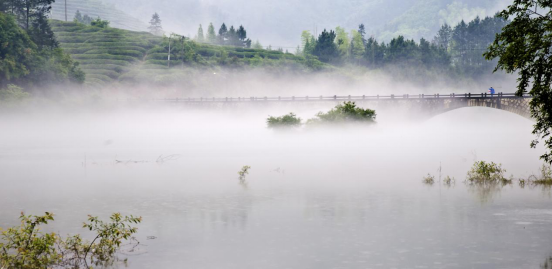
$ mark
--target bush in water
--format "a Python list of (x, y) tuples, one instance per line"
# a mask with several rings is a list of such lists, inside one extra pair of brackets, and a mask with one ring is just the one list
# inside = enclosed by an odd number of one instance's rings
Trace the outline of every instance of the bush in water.
[(296, 127), (301, 125), (301, 118), (299, 118), (293, 113), (289, 113), (289, 114), (279, 117), (275, 117), (271, 116), (267, 119), (267, 123), (269, 128), (290, 127)]
[(357, 106), (355, 102), (348, 101), (338, 105), (326, 113), (320, 112), (317, 114), (315, 119), (311, 119), (306, 122), (310, 124), (317, 123), (333, 123), (356, 122), (360, 122), (371, 123), (375, 122), (376, 116), (375, 110), (368, 109), (364, 109)]

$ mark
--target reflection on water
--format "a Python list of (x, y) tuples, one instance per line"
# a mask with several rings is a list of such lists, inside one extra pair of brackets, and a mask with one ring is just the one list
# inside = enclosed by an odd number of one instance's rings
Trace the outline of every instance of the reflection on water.
[[(539, 152), (529, 149), (531, 123), (515, 116), (503, 120), (504, 114), (489, 114), (485, 119), (460, 111), (423, 123), (413, 124), (385, 125), (385, 112), (376, 126), (327, 132), (274, 133), (264, 127), (264, 116), (172, 113), (142, 113), (81, 117), (74, 116), (32, 119), (0, 119), (4, 131), (0, 135), (0, 228), (17, 225), (20, 210), (32, 214), (51, 211), (58, 215), (50, 229), (66, 234), (85, 233), (77, 224), (89, 214), (105, 217), (114, 212), (143, 216), (137, 239), (144, 244), (140, 255), (129, 257), (129, 268), (241, 268), (538, 268), (552, 249), (552, 213), (550, 196), (543, 196), (541, 188), (494, 185), (471, 186), (460, 183), (471, 166), (472, 152), (477, 149), (478, 157), (503, 163), (509, 172), (521, 177), (537, 169)], [(436, 178), (432, 188), (420, 184), (420, 177), (440, 164), (451, 180)], [(235, 172), (245, 164), (251, 166), (244, 188)], [(298, 111), (298, 116), (307, 117), (310, 112)], [(496, 137), (489, 141), (480, 137)]]

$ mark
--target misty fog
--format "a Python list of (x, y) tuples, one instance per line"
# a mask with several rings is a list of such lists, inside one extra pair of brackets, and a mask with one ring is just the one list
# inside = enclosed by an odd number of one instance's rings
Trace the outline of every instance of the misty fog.
[(275, 268), (547, 268), (552, 262), (552, 167), (541, 157), (552, 149), (545, 140), (551, 127), (550, 86), (519, 78), (519, 67), (530, 66), (534, 76), (552, 77), (545, 64), (534, 68), (527, 53), (517, 58), (525, 42), (514, 53), (501, 46), (509, 39), (498, 39), (515, 20), (494, 15), (511, 4), (512, 0), (369, 0), (361, 1), (223, 0), (100, 0), (34, 1), (0, 0), (0, 268), (124, 268), (266, 269)]
[[(490, 203), (464, 187), (461, 182), (474, 160), (487, 160), (502, 163), (509, 173), (517, 177), (527, 176), (538, 169), (537, 159), (542, 149), (529, 149), (531, 121), (511, 113), (489, 108), (465, 108), (417, 121), (405, 120), (405, 116), (393, 109), (378, 113), (377, 124), (369, 126), (348, 126), (335, 130), (305, 128), (283, 132), (266, 129), (266, 116), (286, 113), (291, 109), (304, 119), (333, 106), (329, 103), (324, 105), (265, 105), (254, 109), (248, 106), (232, 109), (194, 109), (183, 106), (155, 106), (148, 109), (133, 107), (103, 111), (87, 111), (38, 113), (32, 110), (22, 115), (2, 115), (0, 140), (1, 216), (15, 216), (21, 211), (32, 212), (55, 211), (59, 217), (53, 229), (71, 233), (83, 232), (76, 224), (89, 212), (105, 217), (116, 208), (126, 214), (139, 214), (147, 220), (140, 227), (138, 238), (143, 244), (136, 252), (127, 254), (131, 268), (170, 267), (175, 264), (184, 264), (196, 268), (271, 268), (294, 267), (306, 268), (333, 267), (360, 268), (383, 266), (445, 268), (465, 267), (481, 263), (482, 267), (494, 256), (493, 264), (503, 268), (536, 267), (546, 254), (541, 251), (549, 245), (547, 236), (540, 236), (550, 221), (549, 192), (538, 189), (505, 188), (492, 195)], [(443, 176), (448, 175), (457, 179), (456, 187), (427, 187), (420, 183), (426, 173), (438, 174), (439, 167)], [(252, 167), (246, 186), (240, 185), (236, 173), (244, 164)], [(159, 162), (160, 156), (178, 156), (166, 162)], [(1, 223), (16, 225), (18, 220), (6, 218)], [(518, 207), (531, 205), (531, 211), (520, 211)]]

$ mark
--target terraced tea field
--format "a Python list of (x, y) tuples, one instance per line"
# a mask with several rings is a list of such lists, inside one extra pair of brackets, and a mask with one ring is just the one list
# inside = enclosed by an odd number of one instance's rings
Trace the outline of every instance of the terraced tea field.
[[(88, 15), (94, 19), (98, 17), (110, 21), (110, 26), (117, 28), (135, 31), (147, 31), (147, 24), (129, 15), (109, 4), (106, 4), (99, 0), (67, 0), (67, 17), (69, 22), (73, 21), (76, 11), (79, 10), (83, 16)], [(58, 0), (52, 4), (51, 17), (57, 20), (65, 21), (65, 0)]]
[[(100, 28), (77, 23), (52, 20), (51, 25), (62, 48), (71, 55), (73, 59), (79, 62), (82, 69), (86, 74), (86, 84), (90, 86), (103, 86), (116, 81), (139, 82), (148, 82), (171, 81), (182, 79), (183, 69), (200, 67), (205, 68), (217, 68), (221, 66), (242, 67), (255, 67), (260, 66), (278, 68), (284, 66), (294, 68), (304, 68), (305, 58), (293, 54), (270, 50), (252, 49), (197, 43), (193, 43), (192, 55), (194, 55), (192, 60), (187, 59), (185, 53), (173, 51), (171, 55), (171, 68), (168, 67), (168, 48), (167, 43), (163, 44), (163, 38), (146, 32), (139, 32), (113, 28)], [(172, 42), (173, 46), (178, 45)]]
[(102, 85), (119, 79), (120, 76), (128, 71), (133, 65), (143, 62), (148, 50), (161, 42), (162, 38), (150, 34), (146, 32), (136, 32), (113, 28), (105, 28), (93, 27), (71, 22), (52, 21), (51, 25), (62, 48), (72, 56), (72, 58), (80, 62), (81, 67), (86, 74), (86, 83), (90, 85)]

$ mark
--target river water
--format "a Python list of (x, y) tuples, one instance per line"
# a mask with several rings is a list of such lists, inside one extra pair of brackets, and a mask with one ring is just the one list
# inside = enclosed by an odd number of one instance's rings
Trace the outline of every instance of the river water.
[[(516, 184), (488, 192), (468, 187), (461, 182), (475, 160), (498, 162), (517, 179), (538, 171), (542, 149), (530, 149), (532, 122), (508, 112), (484, 108), (465, 108), (415, 122), (397, 120), (391, 113), (379, 113), (378, 124), (367, 127), (346, 126), (335, 130), (305, 129), (287, 132), (276, 132), (265, 127), (264, 120), (271, 111), (251, 112), (186, 111), (177, 109), (157, 111), (130, 110), (92, 113), (32, 113), (0, 116), (0, 227), (17, 226), (19, 213), (38, 214), (48, 211), (56, 213), (56, 220), (45, 228), (63, 234), (88, 233), (80, 226), (89, 213), (106, 219), (113, 212), (143, 216), (137, 237), (141, 244), (132, 252), (125, 252), (129, 268), (467, 268), (538, 268), (552, 253), (552, 202), (549, 188), (521, 187)], [(442, 178), (448, 175), (456, 179), (456, 185), (423, 185), (422, 178), (429, 173)], [(246, 178), (247, 185), (240, 184), (237, 173), (244, 164), (252, 167)], [(315, 110), (298, 110), (303, 119), (314, 115)]]

